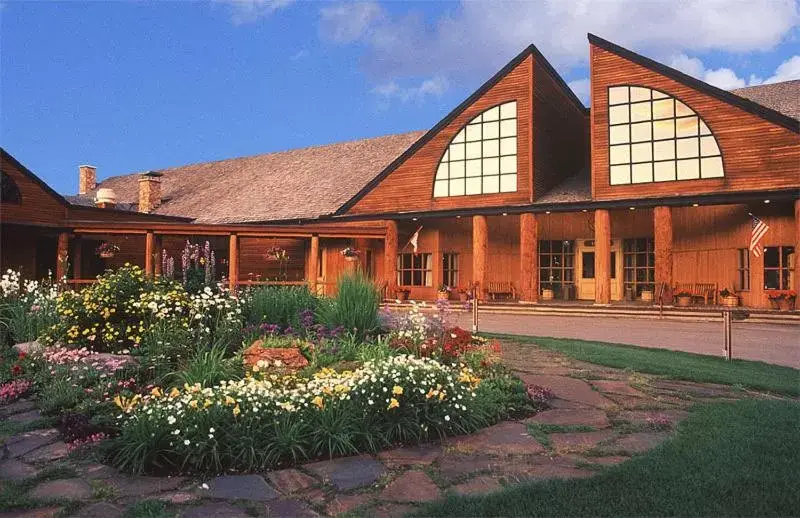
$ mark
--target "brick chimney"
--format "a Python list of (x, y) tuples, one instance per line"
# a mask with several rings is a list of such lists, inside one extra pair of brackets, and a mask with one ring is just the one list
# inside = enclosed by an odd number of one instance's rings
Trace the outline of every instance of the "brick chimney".
[(161, 203), (161, 179), (162, 173), (153, 171), (149, 171), (140, 175), (138, 182), (139, 188), (138, 212), (148, 213), (154, 211)]
[(95, 189), (96, 185), (96, 167), (91, 165), (79, 165), (79, 194), (82, 195), (86, 194)]

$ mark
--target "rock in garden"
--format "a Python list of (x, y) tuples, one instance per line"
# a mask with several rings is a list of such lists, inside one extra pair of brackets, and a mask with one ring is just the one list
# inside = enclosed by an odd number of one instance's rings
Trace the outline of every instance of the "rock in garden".
[(77, 518), (117, 518), (123, 515), (124, 510), (107, 502), (97, 502), (81, 509), (76, 515)]
[(186, 510), (181, 514), (181, 518), (250, 518), (251, 516), (244, 508), (235, 506), (228, 503), (216, 503), (192, 507)]
[(66, 444), (62, 441), (59, 441), (36, 449), (25, 454), (22, 458), (27, 462), (41, 463), (48, 462), (64, 458), (70, 454)]
[(360, 455), (351, 457), (342, 458), (308, 464), (303, 467), (316, 474), (326, 482), (332, 484), (338, 491), (345, 491), (370, 485), (377, 481), (383, 474), (385, 470), (382, 464), (368, 455)]
[(139, 496), (152, 494), (175, 490), (183, 485), (186, 481), (186, 477), (160, 477), (138, 476), (126, 476), (119, 475), (106, 478), (107, 483), (121, 496)]
[(92, 494), (92, 488), (86, 481), (76, 478), (70, 479), (61, 479), (44, 482), (38, 485), (30, 491), (29, 497), (39, 500), (82, 500), (91, 498)]
[(11, 415), (6, 418), (8, 421), (25, 424), (33, 422), (38, 420), (42, 417), (39, 411), (35, 409), (25, 412)]
[(318, 514), (299, 501), (292, 499), (277, 499), (266, 504), (268, 517), (281, 518), (283, 517), (288, 518), (310, 518), (319, 516)]
[(613, 430), (602, 430), (600, 431), (588, 432), (560, 433), (550, 434), (550, 438), (555, 449), (560, 450), (576, 450), (580, 451), (587, 450), (595, 446), (599, 443), (608, 439), (614, 434)]
[(350, 495), (339, 495), (327, 506), (327, 514), (334, 516), (341, 514), (347, 513), (372, 501), (373, 495), (369, 493), (360, 493), (362, 494)]
[(269, 481), (276, 489), (285, 494), (295, 493), (313, 486), (317, 483), (315, 479), (296, 469), (283, 469), (285, 470), (274, 471), (267, 474)]
[(35, 409), (36, 407), (35, 402), (25, 399), (20, 399), (16, 401), (7, 405), (0, 406), (0, 417), (4, 417), (9, 416), (16, 414), (25, 413)]
[(58, 438), (58, 431), (55, 429), (41, 429), (16, 435), (7, 440), (5, 444), (7, 452), (11, 458), (19, 457), (38, 448), (53, 442)]
[(421, 502), (429, 502), (438, 499), (440, 495), (440, 490), (432, 480), (424, 473), (420, 471), (409, 471), (402, 474), (385, 488), (380, 495), (380, 499), (388, 501), (416, 503)]
[(515, 422), (503, 422), (491, 427), (486, 428), (468, 436), (457, 438), (453, 441), (455, 450), (463, 452), (481, 452), (499, 455), (516, 454), (534, 454), (544, 452), (545, 448), (538, 443), (528, 432), (526, 424)]
[(582, 408), (580, 409), (559, 409), (544, 411), (524, 421), (527, 423), (536, 423), (553, 425), (568, 426), (578, 425), (581, 426), (589, 426), (597, 428), (605, 428), (611, 425), (605, 412), (592, 408)]
[(387, 466), (392, 467), (418, 465), (430, 465), (442, 455), (442, 447), (438, 444), (427, 444), (423, 445), (403, 447), (380, 452), (378, 456)]
[(11, 459), (0, 462), (0, 479), (7, 480), (20, 481), (35, 477), (39, 471), (34, 467), (14, 459)]
[(461, 484), (457, 485), (452, 488), (458, 495), (480, 495), (492, 492), (500, 489), (501, 487), (500, 483), (494, 478), (486, 476), (480, 476)]
[(268, 485), (264, 478), (258, 475), (232, 475), (228, 476), (220, 476), (212, 480), (207, 483), (209, 487), (208, 492), (204, 496), (220, 499), (258, 501), (267, 501), (276, 499), (279, 495), (275, 489)]
[(37, 340), (34, 341), (15, 344), (13, 348), (17, 353), (21, 353), (28, 354), (41, 352), (45, 347)]
[(247, 367), (253, 367), (260, 362), (264, 362), (258, 366), (264, 365), (266, 369), (284, 370), (293, 372), (302, 369), (308, 365), (308, 361), (302, 354), (298, 348), (264, 348), (262, 340), (256, 340), (251, 346), (244, 351), (244, 362)]

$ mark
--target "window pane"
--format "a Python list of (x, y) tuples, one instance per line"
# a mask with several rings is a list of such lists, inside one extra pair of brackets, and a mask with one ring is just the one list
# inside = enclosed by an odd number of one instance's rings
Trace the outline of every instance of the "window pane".
[(481, 176), (481, 160), (478, 159), (474, 160), (466, 160), (466, 176), (469, 177)]
[(508, 174), (500, 176), (500, 192), (515, 192), (517, 189), (517, 174)]
[(595, 252), (582, 252), (582, 278), (587, 279), (591, 279), (595, 278)]
[(487, 139), (496, 138), (499, 136), (499, 122), (495, 122), (483, 123), (483, 138)]
[(693, 158), (699, 156), (699, 140), (696, 138), (691, 138), (689, 139), (680, 139), (676, 141), (676, 146), (677, 158)]
[(449, 196), (459, 196), (465, 194), (465, 185), (463, 179), (457, 179), (455, 180), (450, 180), (449, 189)]
[(466, 128), (466, 138), (467, 142), (477, 141), (481, 139), (481, 124), (469, 124)]
[(465, 161), (458, 161), (454, 162), (451, 162), (449, 165), (450, 178), (458, 178), (464, 176), (465, 165)]
[(481, 177), (475, 177), (473, 178), (468, 178), (466, 181), (466, 194), (470, 195), (477, 194), (481, 193)]
[(449, 183), (445, 180), (441, 181), (435, 181), (434, 186), (434, 197), (441, 197), (448, 195), (447, 185)]
[(510, 137), (501, 139), (500, 144), (500, 155), (515, 155), (517, 152), (517, 137)]
[(448, 178), (448, 164), (446, 163), (441, 163), (437, 169), (436, 179), (444, 179)]
[(609, 104), (619, 104), (628, 102), (628, 87), (626, 86), (624, 87), (613, 87), (609, 89)]
[(468, 142), (466, 145), (466, 159), (476, 158), (480, 158), (481, 154), (481, 142)]
[(483, 157), (493, 157), (499, 155), (499, 140), (494, 139), (492, 140), (483, 140)]
[(483, 193), (495, 193), (499, 192), (499, 176), (483, 176)]
[(631, 158), (631, 162), (637, 162), (652, 161), (652, 144), (649, 142), (645, 143), (631, 145), (632, 154)]
[(698, 117), (694, 116), (695, 117), (689, 117), (676, 119), (676, 136), (679, 137), (694, 136), (698, 134)]
[(657, 99), (668, 98), (669, 96), (663, 93), (656, 90), (652, 90), (652, 95), (653, 99)]
[(500, 158), (500, 170), (501, 174), (517, 173), (517, 156), (504, 156)]
[(517, 113), (517, 105), (516, 101), (511, 101), (513, 102), (506, 103), (500, 106), (500, 118), (503, 119), (515, 118)]
[(699, 159), (691, 159), (689, 160), (678, 160), (677, 165), (677, 180), (691, 179), (695, 179), (699, 178)]
[(651, 90), (647, 88), (637, 87), (630, 87), (630, 101), (633, 102), (647, 100), (651, 100)]
[(652, 135), (651, 130), (652, 122), (647, 122), (643, 123), (631, 124), (631, 142), (639, 142), (648, 141), (652, 140)]
[(700, 128), (700, 134), (703, 135), (711, 135), (711, 132), (706, 123), (701, 120), (700, 120), (699, 124)]
[(517, 132), (517, 122), (514, 118), (510, 120), (502, 120), (500, 123), (500, 136), (505, 137), (516, 136)]
[(483, 159), (483, 174), (492, 175), (499, 174), (499, 158), (491, 158), (487, 159)]
[(453, 139), (452, 143), (463, 143), (465, 140), (465, 129), (461, 129), (456, 135)]
[(662, 99), (664, 100), (653, 101), (653, 118), (656, 119), (672, 118), (674, 115), (674, 104), (673, 99)]
[(449, 149), (450, 153), (450, 160), (452, 161), (459, 160), (463, 160), (465, 157), (465, 144), (452, 144)]
[(671, 159), (675, 158), (675, 145), (674, 141), (671, 140), (667, 141), (658, 141), (653, 143), (654, 151), (654, 160), (664, 160)]
[(612, 124), (629, 123), (629, 105), (621, 105), (619, 106), (613, 106), (609, 108), (609, 123)]
[(655, 121), (653, 124), (653, 137), (655, 140), (668, 139), (674, 138), (675, 134), (675, 121), (671, 119), (667, 120)]
[(629, 127), (628, 125), (622, 125), (618, 126), (610, 126), (610, 143), (613, 144), (627, 143), (630, 140)]
[(676, 116), (680, 117), (681, 116), (694, 115), (694, 111), (689, 108), (682, 102), (676, 99), (675, 102), (676, 106), (675, 107)]
[(700, 138), (700, 150), (701, 156), (710, 156), (719, 155), (720, 153), (719, 149), (717, 145), (716, 140), (713, 136), (706, 136)]
[(630, 145), (618, 145), (616, 146), (611, 146), (610, 151), (610, 164), (621, 164), (630, 162)]
[(500, 111), (499, 107), (494, 107), (483, 113), (483, 122), (490, 121), (495, 121), (499, 119)]
[(667, 162), (658, 162), (654, 164), (654, 181), (669, 181), (676, 180), (676, 169), (675, 162), (671, 161)]
[(716, 178), (724, 176), (722, 158), (720, 157), (713, 157), (711, 158), (705, 158), (701, 159), (701, 172), (703, 178)]
[(620, 166), (610, 166), (610, 183), (613, 185), (626, 184), (630, 183), (630, 165), (622, 165)]
[(649, 163), (643, 164), (636, 164), (632, 166), (632, 183), (638, 183), (653, 182), (653, 164)]

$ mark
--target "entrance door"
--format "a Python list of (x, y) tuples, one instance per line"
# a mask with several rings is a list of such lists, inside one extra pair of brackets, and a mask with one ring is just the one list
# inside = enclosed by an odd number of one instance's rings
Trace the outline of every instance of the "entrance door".
[[(594, 240), (577, 240), (576, 256), (577, 256), (577, 272), (578, 299), (583, 300), (595, 300), (595, 264), (596, 254)], [(611, 300), (619, 300), (621, 297), (621, 262), (617, 259), (620, 255), (621, 240), (612, 240), (611, 247), (610, 267), (611, 273)]]

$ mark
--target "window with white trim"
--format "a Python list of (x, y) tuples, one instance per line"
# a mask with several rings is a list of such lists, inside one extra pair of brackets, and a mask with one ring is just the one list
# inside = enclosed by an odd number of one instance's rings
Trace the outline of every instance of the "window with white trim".
[(608, 87), (609, 121), (609, 153), (610, 185), (619, 185), (696, 179), (719, 178), (725, 176), (721, 152), (715, 137), (707, 125), (697, 113), (679, 100), (655, 89), (626, 85)]
[(490, 108), (468, 122), (453, 138), (439, 163), (434, 183), (433, 196), (437, 198), (444, 197), (509, 192), (515, 192), (517, 188), (517, 101), (512, 101)]

